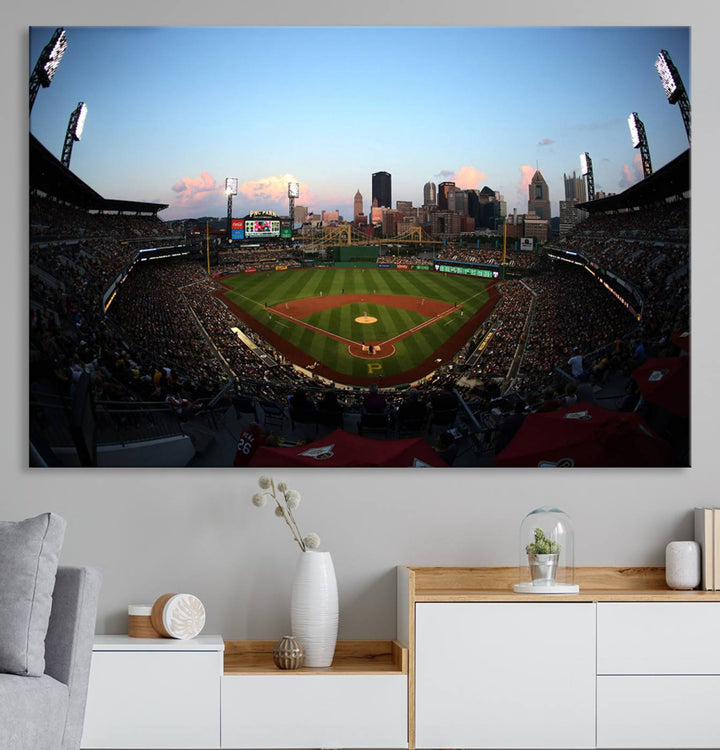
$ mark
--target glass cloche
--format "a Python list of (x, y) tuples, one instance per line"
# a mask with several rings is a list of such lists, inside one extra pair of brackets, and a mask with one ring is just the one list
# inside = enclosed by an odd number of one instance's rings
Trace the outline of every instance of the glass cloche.
[(560, 594), (575, 593), (579, 592), (579, 587), (574, 581), (574, 532), (569, 517), (561, 509), (545, 506), (532, 511), (526, 516), (521, 525), (519, 539), (519, 555), (518, 582), (514, 587), (514, 592)]

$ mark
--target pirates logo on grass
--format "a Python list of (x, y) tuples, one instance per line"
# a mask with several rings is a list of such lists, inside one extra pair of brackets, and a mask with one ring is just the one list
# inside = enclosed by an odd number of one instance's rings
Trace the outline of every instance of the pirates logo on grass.
[(381, 374), (383, 370), (382, 364), (378, 362), (374, 362), (370, 363), (367, 363), (368, 375), (374, 375)]
[(334, 454), (333, 450), (334, 444), (328, 445), (310, 449), (299, 454), (301, 456), (310, 457), (319, 460), (325, 460), (331, 458)]

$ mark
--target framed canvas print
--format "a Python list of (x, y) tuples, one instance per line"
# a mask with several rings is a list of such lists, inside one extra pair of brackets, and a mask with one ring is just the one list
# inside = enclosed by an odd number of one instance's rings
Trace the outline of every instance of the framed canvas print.
[(29, 30), (29, 464), (34, 467), (478, 467), (674, 467), (690, 465), (690, 28), (677, 26), (453, 27), (276, 26), (210, 27), (33, 26)]

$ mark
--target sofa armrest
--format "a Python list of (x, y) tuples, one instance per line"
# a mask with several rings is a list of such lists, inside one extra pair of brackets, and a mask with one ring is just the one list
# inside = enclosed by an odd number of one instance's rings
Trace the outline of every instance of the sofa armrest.
[(62, 750), (79, 747), (83, 725), (100, 587), (102, 577), (99, 570), (88, 567), (59, 566), (57, 572), (48, 631), (45, 643), (46, 674), (67, 685), (69, 692), (68, 714)]

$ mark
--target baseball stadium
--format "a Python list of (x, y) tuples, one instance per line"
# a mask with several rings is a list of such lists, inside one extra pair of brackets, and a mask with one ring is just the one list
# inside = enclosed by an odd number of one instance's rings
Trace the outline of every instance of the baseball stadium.
[[(391, 234), (363, 232), (349, 223), (307, 228), (294, 225), (291, 188), (288, 216), (279, 216), (261, 206), (243, 218), (233, 217), (229, 198), (228, 219), (163, 221), (164, 204), (105, 198), (71, 171), (69, 153), (58, 159), (30, 133), (29, 164), (29, 462), (31, 466), (187, 466), (191, 467), (346, 466), (516, 467), (521, 466), (689, 466), (690, 291), (689, 287), (690, 149), (621, 193), (577, 204), (583, 218), (567, 230), (535, 242), (509, 238), (505, 216), (488, 232), (461, 232), (430, 222)], [(45, 81), (37, 72), (31, 102)], [(69, 126), (76, 129), (83, 115), (79, 110)], [(583, 176), (592, 190), (592, 165)]]

